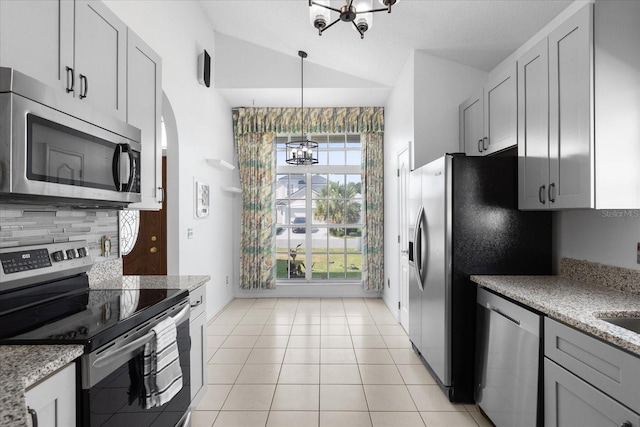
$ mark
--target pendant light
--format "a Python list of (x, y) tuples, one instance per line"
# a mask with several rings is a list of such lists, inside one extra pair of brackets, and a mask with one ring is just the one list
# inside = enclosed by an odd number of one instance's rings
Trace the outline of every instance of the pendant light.
[(295, 140), (291, 141), (286, 144), (287, 150), (287, 156), (286, 163), (294, 165), (310, 165), (318, 163), (317, 154), (318, 143), (314, 141), (310, 141), (305, 135), (304, 117), (304, 60), (307, 56), (307, 53), (303, 51), (297, 51), (301, 59), (301, 135), (300, 140)]

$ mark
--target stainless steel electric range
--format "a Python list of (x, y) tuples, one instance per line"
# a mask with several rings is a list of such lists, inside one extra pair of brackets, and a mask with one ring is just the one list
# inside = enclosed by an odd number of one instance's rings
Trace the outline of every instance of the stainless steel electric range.
[[(0, 249), (0, 345), (81, 344), (84, 348), (84, 355), (76, 362), (78, 427), (115, 426), (185, 427), (190, 424), (189, 309), (188, 292), (184, 290), (148, 289), (93, 289), (89, 287), (88, 273), (93, 263), (85, 242), (81, 241)], [(153, 338), (151, 328), (168, 316), (174, 317), (177, 327), (177, 339), (184, 386), (171, 401), (159, 407), (145, 409), (140, 388), (140, 361), (144, 345)]]

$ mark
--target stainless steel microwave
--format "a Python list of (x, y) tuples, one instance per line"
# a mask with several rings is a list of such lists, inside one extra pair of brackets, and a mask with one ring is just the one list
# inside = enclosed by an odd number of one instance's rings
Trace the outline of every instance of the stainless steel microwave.
[(111, 206), (122, 206), (141, 201), (140, 182), (141, 158), (141, 130), (106, 114), (98, 112), (65, 96), (59, 89), (50, 87), (10, 68), (0, 68), (0, 200), (57, 204), (69, 204), (88, 207)]

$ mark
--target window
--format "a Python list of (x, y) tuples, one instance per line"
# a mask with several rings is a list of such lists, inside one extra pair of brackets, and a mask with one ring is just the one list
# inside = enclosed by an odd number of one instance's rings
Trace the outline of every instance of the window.
[(362, 280), (362, 230), (363, 226), (362, 203), (361, 156), (360, 136), (355, 134), (325, 135), (309, 135), (318, 144), (318, 164), (311, 166), (293, 166), (286, 163), (286, 142), (299, 136), (277, 136), (276, 141), (276, 152), (277, 172), (275, 189), (276, 195), (276, 224), (277, 280), (281, 283), (287, 281), (291, 283), (309, 282), (330, 283)]

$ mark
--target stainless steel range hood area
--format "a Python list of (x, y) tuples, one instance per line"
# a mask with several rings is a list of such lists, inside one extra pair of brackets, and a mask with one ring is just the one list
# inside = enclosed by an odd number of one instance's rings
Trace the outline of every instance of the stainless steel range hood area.
[(0, 67), (0, 200), (4, 203), (21, 203), (88, 208), (108, 207), (113, 208), (123, 207), (141, 200), (140, 183), (141, 159), (141, 130), (92, 108), (79, 99), (66, 96), (63, 89), (48, 86), (13, 69)]

